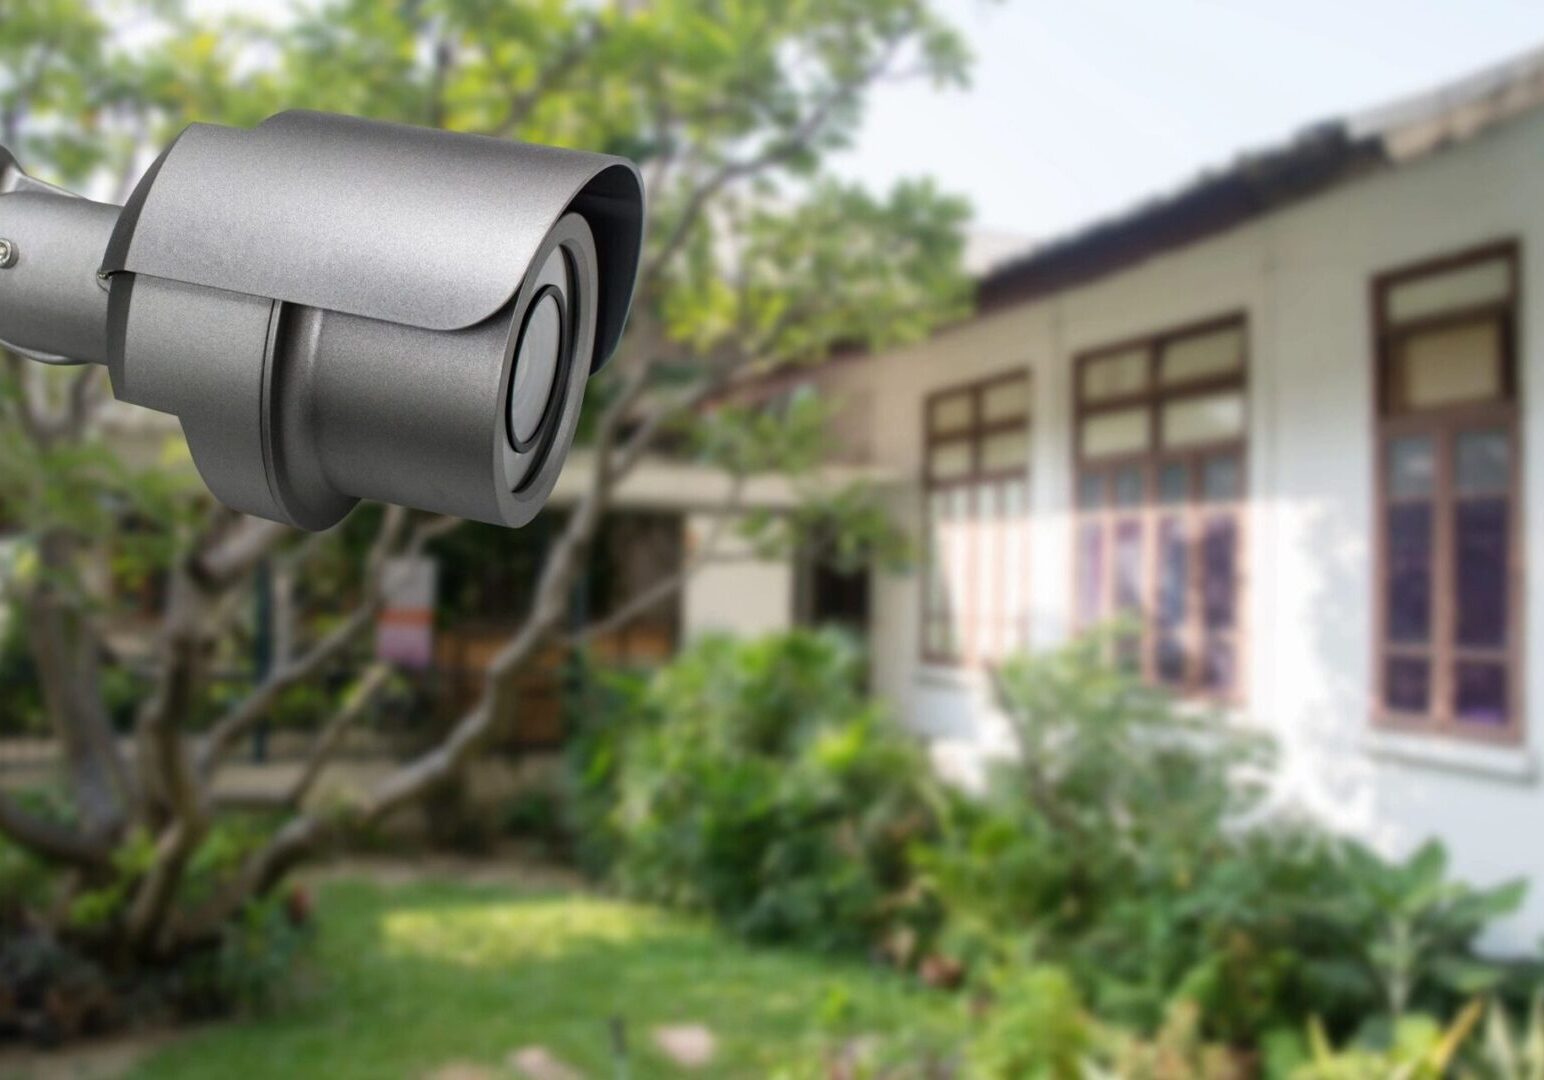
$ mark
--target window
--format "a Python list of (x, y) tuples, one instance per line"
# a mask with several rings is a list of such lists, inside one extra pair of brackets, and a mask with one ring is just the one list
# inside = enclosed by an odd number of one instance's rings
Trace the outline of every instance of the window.
[(1519, 736), (1521, 561), (1519, 487), (1520, 448), (1516, 413), (1517, 251), (1510, 243), (1388, 273), (1375, 280), (1378, 529), (1375, 613), (1377, 719), (1386, 724), (1443, 733), (1507, 739)]
[(1075, 608), (1078, 624), (1085, 628), (1120, 615), (1136, 619), (1136, 635), (1118, 643), (1118, 659), (1149, 680), (1188, 694), (1236, 700), (1242, 688), (1241, 572), (1246, 424), (1245, 391), (1246, 329), (1243, 317), (1232, 317), (1083, 355), (1076, 363), (1075, 394), (1077, 485)]
[(1027, 533), (1032, 384), (1027, 373), (1015, 373), (933, 393), (923, 405), (926, 566), (923, 585), (922, 656), (930, 662), (981, 665), (1023, 649), (1027, 643)]

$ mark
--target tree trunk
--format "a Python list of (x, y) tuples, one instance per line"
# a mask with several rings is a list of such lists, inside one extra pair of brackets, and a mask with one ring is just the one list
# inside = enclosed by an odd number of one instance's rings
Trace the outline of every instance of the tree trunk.
[(120, 830), (132, 801), (131, 787), (102, 696), (100, 645), (85, 613), (83, 598), (71, 593), (68, 583), (74, 580), (75, 545), (66, 533), (55, 530), (44, 533), (39, 542), (39, 581), (23, 599), (22, 608), (27, 622), (30, 651), (37, 670), (50, 723), (63, 749), (72, 793), (83, 829), (93, 837), (108, 837)]

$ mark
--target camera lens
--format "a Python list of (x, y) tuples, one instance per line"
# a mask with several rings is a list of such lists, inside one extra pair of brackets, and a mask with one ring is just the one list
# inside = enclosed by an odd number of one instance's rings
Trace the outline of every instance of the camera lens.
[(562, 310), (556, 290), (545, 292), (533, 307), (526, 321), (515, 360), (515, 368), (508, 404), (508, 421), (510, 432), (517, 447), (525, 448), (537, 435), (551, 399), (562, 346), (563, 326)]

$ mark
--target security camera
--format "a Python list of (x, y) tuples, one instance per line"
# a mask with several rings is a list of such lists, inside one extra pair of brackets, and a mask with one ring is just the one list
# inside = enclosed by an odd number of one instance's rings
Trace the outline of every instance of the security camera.
[(28, 177), (0, 147), (0, 344), (40, 362), (107, 364), (115, 397), (179, 417), (196, 466), (215, 497), (237, 510), (314, 530), (334, 525), (360, 499), (374, 499), (507, 526), (528, 522), (549, 496), (574, 437), (586, 381), (615, 350), (630, 306), (642, 240), (643, 194), (637, 168), (617, 157), (295, 110), (275, 115), (250, 130), (194, 123), (154, 162), (123, 207), (89, 201)]

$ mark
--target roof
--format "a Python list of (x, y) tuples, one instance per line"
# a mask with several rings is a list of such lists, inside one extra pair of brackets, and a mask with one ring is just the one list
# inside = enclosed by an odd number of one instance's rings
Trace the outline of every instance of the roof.
[(1469, 138), (1501, 122), (1544, 103), (1544, 46), (1456, 81), (1361, 113), (1314, 124), (1285, 143), (1239, 155), (1229, 166), (1208, 171), (1171, 193), (1147, 201), (1128, 211), (1042, 244), (978, 277), (979, 313), (1045, 296), (1115, 272), (1163, 252), (1209, 237), (1358, 177), (1420, 157)]

